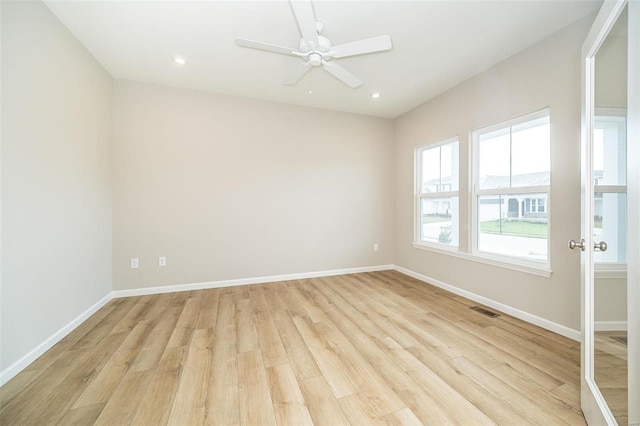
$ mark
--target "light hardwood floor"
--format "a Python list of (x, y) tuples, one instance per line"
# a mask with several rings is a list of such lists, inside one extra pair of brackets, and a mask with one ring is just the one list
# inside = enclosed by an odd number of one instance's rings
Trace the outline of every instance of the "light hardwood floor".
[(0, 389), (0, 424), (100, 424), (183, 425), (200, 424), (285, 425), (398, 424), (415, 425), (465, 424), (540, 425), (586, 424), (579, 408), (579, 343), (505, 315), (491, 319), (468, 308), (476, 303), (392, 271), (380, 272), (119, 299), (115, 299)]
[(603, 331), (595, 333), (595, 346), (594, 377), (597, 384), (618, 424), (623, 425), (628, 425), (628, 376), (627, 345), (613, 339), (613, 337), (620, 337), (627, 338), (627, 331)]

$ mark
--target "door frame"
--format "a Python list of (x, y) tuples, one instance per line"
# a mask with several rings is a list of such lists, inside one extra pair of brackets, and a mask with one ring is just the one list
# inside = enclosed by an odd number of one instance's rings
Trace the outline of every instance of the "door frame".
[(640, 424), (640, 311), (638, 307), (640, 303), (640, 166), (640, 0), (630, 0), (628, 4), (628, 83), (627, 96), (628, 100), (627, 109), (627, 171), (628, 175), (627, 186), (627, 206), (628, 210), (627, 229), (628, 234), (627, 263), (628, 270), (627, 274), (628, 332), (628, 390), (629, 424)]

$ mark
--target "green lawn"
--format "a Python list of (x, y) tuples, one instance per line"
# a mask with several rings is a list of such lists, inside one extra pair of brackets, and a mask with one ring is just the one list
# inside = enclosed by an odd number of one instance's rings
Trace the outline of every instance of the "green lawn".
[(480, 223), (480, 232), (485, 233), (500, 234), (517, 236), (539, 238), (547, 238), (547, 223), (540, 223), (521, 221), (502, 221), (502, 223), (498, 220), (494, 220), (492, 221), (485, 221)]

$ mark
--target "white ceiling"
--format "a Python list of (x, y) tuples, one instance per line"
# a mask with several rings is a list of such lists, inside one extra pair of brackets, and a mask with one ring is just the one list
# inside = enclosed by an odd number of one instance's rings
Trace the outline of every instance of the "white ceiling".
[[(392, 51), (335, 60), (365, 82), (360, 88), (351, 89), (320, 68), (315, 69), (295, 86), (284, 86), (281, 80), (301, 61), (297, 58), (240, 47), (234, 44), (234, 38), (240, 37), (296, 48), (300, 37), (289, 1), (46, 1), (47, 5), (108, 71), (113, 77), (307, 106), (392, 118), (407, 111), (598, 9), (600, 1), (569, 0), (511, 1), (314, 1), (316, 17), (324, 23), (324, 34), (335, 45), (386, 34), (393, 39)], [(188, 58), (188, 64), (180, 67), (171, 60), (175, 54)], [(371, 99), (369, 95), (373, 90), (381, 93), (380, 99)]]

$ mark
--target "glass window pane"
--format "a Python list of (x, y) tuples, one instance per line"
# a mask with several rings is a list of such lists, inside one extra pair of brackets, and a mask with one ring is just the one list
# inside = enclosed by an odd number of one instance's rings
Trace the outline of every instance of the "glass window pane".
[(459, 209), (458, 202), (458, 197), (447, 197), (445, 198), (422, 198), (420, 204), (420, 237), (421, 241), (457, 246), (459, 234), (458, 223), (459, 223), (458, 214)]
[(428, 149), (422, 151), (421, 166), (422, 164), (422, 193), (428, 193), (437, 192), (440, 185), (440, 147)]
[(441, 191), (459, 191), (459, 166), (458, 141), (441, 146), (441, 183), (442, 187)]
[(443, 145), (428, 149), (424, 149), (420, 152), (421, 172), (421, 193), (428, 193), (458, 191), (459, 187), (459, 177), (458, 142), (456, 141)]
[[(548, 220), (547, 196), (544, 192), (539, 194), (521, 194), (478, 196), (477, 201), (478, 232), (477, 237), (477, 249), (480, 251), (538, 261), (547, 261)], [(540, 199), (545, 207), (545, 212), (539, 212)]]
[(626, 230), (627, 220), (626, 213), (627, 209), (626, 202), (626, 194), (622, 193), (596, 193), (594, 197), (594, 242), (606, 241), (608, 247), (606, 252), (594, 251), (594, 262), (621, 263), (625, 263), (627, 259), (626, 253), (627, 241), (627, 234)]
[(479, 159), (478, 163), (479, 167), (479, 189), (506, 188), (510, 186), (510, 143), (509, 128), (480, 135), (477, 146), (478, 150)]
[(609, 117), (602, 116), (595, 119), (593, 155), (594, 177), (594, 185), (626, 185), (626, 121), (624, 117), (617, 117), (615, 116)]
[(511, 158), (512, 168), (511, 187), (542, 186), (546, 186), (550, 184), (550, 128), (547, 116), (545, 119), (534, 120), (512, 128)]

